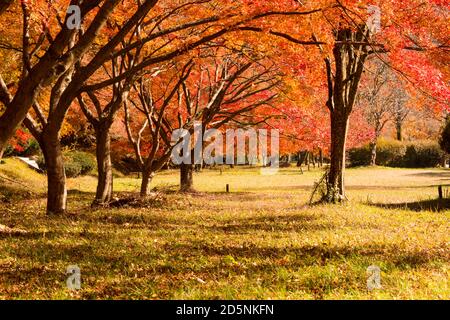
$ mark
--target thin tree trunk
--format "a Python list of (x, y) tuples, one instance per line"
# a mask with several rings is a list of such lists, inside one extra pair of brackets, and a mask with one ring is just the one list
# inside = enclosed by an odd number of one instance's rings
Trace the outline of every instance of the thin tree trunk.
[(370, 144), (371, 156), (370, 165), (372, 166), (376, 166), (377, 152), (377, 139)]
[(323, 151), (320, 147), (319, 152), (319, 157), (320, 167), (323, 167), (324, 164)]
[(309, 151), (308, 151), (306, 155), (306, 161), (307, 167), (309, 172), (311, 168), (310, 169), (311, 163), (311, 155)]
[(54, 214), (60, 214), (65, 213), (66, 209), (67, 199), (66, 178), (64, 166), (63, 156), (60, 143), (58, 138), (54, 136), (44, 134), (41, 141), (41, 145), (44, 156), (46, 166), (48, 186), (47, 203), (47, 214), (51, 215)]
[(98, 126), (96, 129), (96, 154), (98, 173), (98, 181), (97, 185), (96, 196), (93, 205), (106, 205), (112, 200), (113, 184), (112, 164), (111, 157), (111, 146), (110, 129), (109, 127), (105, 128), (104, 126)]
[(193, 184), (193, 177), (194, 165), (190, 164), (186, 164), (182, 163), (180, 166), (180, 190), (183, 192), (187, 192), (194, 191)]

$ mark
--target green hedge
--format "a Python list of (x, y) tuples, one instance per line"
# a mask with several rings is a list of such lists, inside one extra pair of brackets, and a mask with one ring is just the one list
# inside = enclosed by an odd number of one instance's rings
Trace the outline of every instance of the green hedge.
[[(395, 167), (418, 168), (436, 167), (441, 163), (444, 153), (437, 142), (429, 141), (402, 142), (394, 140), (388, 140), (380, 139), (377, 144), (377, 157), (376, 164), (382, 166)], [(362, 147), (349, 150), (349, 160), (352, 166), (365, 166), (370, 164), (371, 154), (369, 144)]]
[(394, 167), (401, 167), (405, 157), (407, 149), (407, 144), (400, 141), (394, 140), (388, 140), (380, 139), (377, 143), (377, 165), (383, 166)]
[(448, 116), (447, 119), (445, 127), (443, 128), (440, 140), (440, 145), (441, 147), (445, 152), (450, 154), (450, 116)]
[[(95, 157), (91, 154), (86, 152), (78, 151), (68, 151), (63, 153), (64, 159), (64, 164), (65, 168), (66, 176), (70, 178), (85, 175), (89, 173), (96, 168), (96, 161)], [(37, 162), (40, 167), (45, 170), (46, 169), (44, 157), (40, 156)]]
[(409, 168), (424, 167), (435, 167), (442, 163), (442, 161), (444, 154), (438, 143), (427, 141), (416, 143), (408, 145), (406, 153), (404, 159), (404, 166)]
[(364, 145), (363, 147), (350, 149), (348, 152), (348, 157), (352, 167), (366, 166), (370, 164), (371, 157), (371, 153), (369, 145)]

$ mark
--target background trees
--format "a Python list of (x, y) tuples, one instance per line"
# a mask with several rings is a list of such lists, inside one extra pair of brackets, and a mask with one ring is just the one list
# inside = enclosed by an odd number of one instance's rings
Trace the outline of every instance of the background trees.
[[(439, 1), (383, 2), (379, 8), (383, 18), (375, 29), (372, 14), (364, 4), (347, 1), (324, 0), (312, 2), (282, 1), (275, 3), (264, 1), (161, 1), (153, 0), (133, 1), (35, 1), (4, 2), (0, 8), (0, 24), (15, 26), (0, 32), (0, 56), (8, 58), (0, 70), (0, 101), (3, 107), (0, 117), (0, 151), (22, 123), (39, 143), (46, 161), (48, 181), (48, 213), (64, 213), (66, 206), (66, 191), (64, 165), (60, 137), (72, 107), (78, 104), (95, 131), (99, 180), (95, 203), (108, 203), (112, 194), (112, 179), (110, 153), (110, 131), (123, 109), (129, 138), (143, 171), (149, 177), (143, 181), (142, 195), (147, 193), (146, 182), (165, 160), (170, 149), (167, 140), (171, 129), (200, 121), (203, 128), (245, 127), (255, 125), (280, 129), (283, 137), (282, 146), (286, 152), (313, 150), (329, 153), (331, 163), (328, 178), (328, 193), (324, 201), (335, 202), (345, 199), (344, 169), (347, 143), (360, 143), (368, 137), (362, 115), (354, 107), (360, 87), (369, 87), (367, 59), (371, 58), (401, 78), (407, 92), (418, 92), (432, 102), (426, 107), (440, 112), (448, 106), (449, 97), (448, 82), (448, 5)], [(373, 93), (366, 102), (376, 110), (376, 117), (368, 117), (374, 126), (375, 138), (379, 136), (387, 115), (386, 105), (377, 103)], [(399, 99), (389, 108), (394, 115), (399, 139), (407, 111)], [(68, 28), (67, 5), (79, 5), (81, 10), (81, 29)], [(192, 189), (192, 166), (181, 165), (181, 189)], [(147, 144), (151, 153), (142, 158), (142, 147)], [(191, 60), (192, 64), (188, 72), (181, 66)], [(160, 90), (163, 83), (169, 84), (167, 90)], [(376, 83), (374, 93), (382, 89)], [(384, 94), (383, 102), (391, 99)]]
[(377, 142), (381, 135), (383, 130), (389, 121), (393, 121), (395, 126), (397, 140), (402, 141), (402, 130), (403, 124), (410, 110), (405, 107), (407, 98), (403, 88), (402, 84), (399, 80), (386, 64), (380, 61), (375, 61), (366, 67), (366, 80), (363, 85), (358, 96), (357, 103), (358, 107), (360, 107), (373, 131), (373, 138), (370, 144), (371, 150), (371, 157), (370, 164), (376, 166)]

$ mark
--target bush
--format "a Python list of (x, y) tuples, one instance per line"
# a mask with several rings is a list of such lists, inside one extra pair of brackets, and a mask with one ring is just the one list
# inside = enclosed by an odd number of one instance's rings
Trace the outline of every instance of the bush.
[(435, 167), (439, 165), (442, 161), (444, 154), (440, 147), (438, 143), (430, 141), (419, 141), (414, 143), (409, 144), (404, 158), (404, 166), (410, 168), (416, 168)]
[(84, 175), (89, 173), (96, 168), (96, 159), (92, 154), (84, 152), (78, 151), (72, 151), (65, 154), (65, 160), (68, 159), (69, 163), (75, 163), (79, 165), (80, 167), (80, 175)]
[(377, 158), (376, 163), (381, 166), (398, 167), (403, 167), (403, 159), (406, 153), (407, 148), (406, 144), (400, 141), (394, 140), (388, 140), (380, 139), (377, 144)]
[(10, 144), (6, 147), (4, 155), (7, 157), (14, 156), (28, 157), (32, 155), (37, 154), (39, 150), (39, 145), (37, 141), (27, 132), (20, 129), (16, 133), (16, 135), (11, 139)]
[(440, 140), (440, 147), (441, 145), (442, 150), (448, 154), (450, 154), (450, 117), (447, 118), (446, 124), (442, 132)]
[[(418, 168), (435, 167), (440, 164), (444, 155), (440, 148), (438, 143), (431, 141), (419, 141), (407, 143), (398, 141), (380, 139), (377, 144), (377, 158), (376, 163), (381, 166), (396, 167)], [(349, 150), (349, 160), (352, 166), (365, 166), (370, 164), (371, 154), (369, 144), (362, 147)]]
[[(64, 164), (66, 176), (70, 178), (88, 174), (90, 172), (96, 168), (96, 159), (92, 154), (84, 152), (78, 151), (69, 151), (63, 153), (64, 160)], [(42, 155), (38, 158), (37, 162), (40, 167), (45, 170), (46, 169), (44, 157)]]
[(358, 148), (354, 148), (349, 150), (348, 155), (351, 167), (366, 166), (370, 164), (371, 157), (371, 153), (369, 145), (365, 145), (365, 146)]

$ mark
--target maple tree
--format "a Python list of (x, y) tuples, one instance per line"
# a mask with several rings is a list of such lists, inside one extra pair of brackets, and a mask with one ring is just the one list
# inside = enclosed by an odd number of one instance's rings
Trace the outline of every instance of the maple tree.
[[(150, 184), (155, 175), (170, 159), (173, 149), (178, 145), (171, 140), (172, 133), (177, 129), (183, 129), (190, 130), (194, 124), (190, 119), (183, 120), (179, 113), (181, 107), (179, 98), (176, 99), (183, 82), (189, 77), (193, 67), (192, 60), (188, 60), (180, 70), (177, 70), (175, 65), (168, 66), (169, 71), (164, 70), (165, 76), (161, 76), (156, 80), (154, 74), (146, 77), (142, 77), (133, 87), (134, 92), (125, 103), (124, 123), (126, 128), (128, 140), (133, 148), (137, 162), (142, 173), (141, 189), (140, 193), (142, 197), (147, 196), (150, 190)], [(173, 108), (174, 100), (178, 100), (178, 115), (170, 109)], [(175, 115), (178, 121), (170, 121)], [(133, 109), (138, 112), (132, 112)]]
[[(167, 5), (158, 1), (112, 1), (69, 2), (73, 5), (79, 5), (81, 10), (82, 25), (81, 29), (70, 29), (66, 23), (68, 18), (62, 19), (55, 7), (62, 8), (67, 7), (68, 1), (61, 1), (50, 5), (44, 1), (37, 1), (31, 4), (27, 1), (21, 1), (19, 10), (22, 14), (22, 40), (19, 44), (23, 71), (14, 94), (2, 79), (0, 83), (1, 99), (6, 109), (0, 117), (0, 150), (3, 150), (7, 141), (12, 135), (15, 129), (23, 120), (31, 132), (37, 137), (45, 156), (48, 170), (48, 212), (53, 213), (64, 212), (66, 207), (66, 193), (65, 178), (59, 136), (66, 114), (72, 103), (81, 92), (99, 90), (112, 85), (151, 66), (177, 57), (205, 43), (221, 36), (250, 19), (257, 19), (262, 16), (243, 17), (238, 8), (231, 6), (225, 15), (217, 15), (224, 7), (209, 5), (210, 1), (204, 1), (180, 3), (174, 2)], [(122, 74), (95, 84), (85, 85), (98, 69), (113, 57), (140, 50), (145, 45), (149, 54), (137, 64)], [(143, 36), (129, 43), (126, 47), (118, 48), (137, 28), (145, 29)], [(39, 25), (37, 18), (33, 19), (33, 15), (38, 15), (45, 11), (47, 19), (42, 27), (38, 27), (36, 34), (30, 32), (32, 26)], [(38, 97), (47, 93), (49, 97), (45, 106), (48, 111), (47, 116), (38, 103)], [(40, 123), (33, 121), (33, 113), (26, 115), (31, 107)], [(99, 34), (100, 30), (104, 30), (106, 24), (106, 32)], [(48, 18), (56, 12), (56, 18)]]
[[(274, 64), (283, 75), (283, 89), (278, 91), (276, 108), (263, 107), (272, 99), (271, 88), (255, 93), (250, 104), (259, 108), (238, 107), (242, 102), (232, 98), (227, 102), (218, 82), (207, 83), (195, 69), (181, 85), (183, 112), (177, 110), (171, 101), (164, 109), (166, 130), (170, 123), (176, 123), (178, 115), (200, 119), (205, 127), (217, 123), (223, 126), (230, 122), (236, 125), (248, 123), (281, 129), (282, 137), (282, 152), (293, 153), (303, 150), (329, 153), (331, 162), (327, 180), (328, 192), (324, 201), (335, 202), (346, 199), (344, 179), (346, 147), (371, 138), (360, 112), (354, 107), (369, 56), (378, 59), (402, 77), (408, 91), (417, 91), (434, 101), (430, 107), (436, 110), (449, 109), (448, 31), (448, 2), (427, 0), (369, 2), (344, 0), (299, 1), (285, 0), (278, 2), (242, 0), (216, 2), (207, 0), (189, 1), (126, 0), (96, 1), (29, 1), (3, 2), (0, 8), (0, 24), (12, 26), (0, 32), (0, 55), (9, 59), (8, 66), (2, 66), (0, 77), (0, 100), (3, 106), (0, 122), (0, 155), (22, 121), (39, 143), (47, 163), (48, 173), (48, 212), (61, 213), (66, 209), (66, 190), (63, 158), (59, 139), (71, 107), (78, 104), (96, 131), (99, 168), (99, 184), (96, 197), (99, 202), (108, 202), (112, 192), (111, 166), (109, 156), (109, 133), (132, 88), (142, 75), (182, 57), (186, 58), (202, 46), (219, 44), (228, 50), (242, 52), (245, 46), (265, 63), (248, 66), (242, 73)], [(190, 104), (208, 104), (205, 95), (195, 102), (201, 87), (209, 88), (225, 99), (216, 104), (215, 98), (208, 101), (227, 109), (202, 108), (203, 114), (188, 114)], [(81, 8), (81, 29), (72, 29), (67, 26), (67, 8), (71, 4)], [(382, 18), (376, 28), (367, 9), (371, 3), (378, 6)], [(202, 59), (206, 70), (221, 70), (214, 60), (218, 58), (216, 52), (211, 59)], [(192, 168), (181, 166), (182, 175), (188, 190), (191, 183)], [(250, 90), (243, 80), (230, 84), (230, 88), (242, 86)], [(404, 110), (399, 110), (397, 124), (404, 120)], [(238, 58), (238, 63), (230, 63), (228, 71), (242, 65)], [(349, 123), (358, 125), (354, 130)]]
[(395, 75), (389, 70), (388, 66), (378, 60), (368, 62), (366, 69), (366, 76), (362, 83), (362, 87), (357, 97), (356, 106), (360, 108), (373, 131), (373, 138), (370, 143), (371, 153), (371, 159), (370, 164), (376, 166), (377, 142), (381, 135), (383, 130), (389, 121), (394, 120), (396, 127), (398, 140), (401, 140), (401, 128), (407, 114), (403, 106), (407, 97), (401, 83)]

